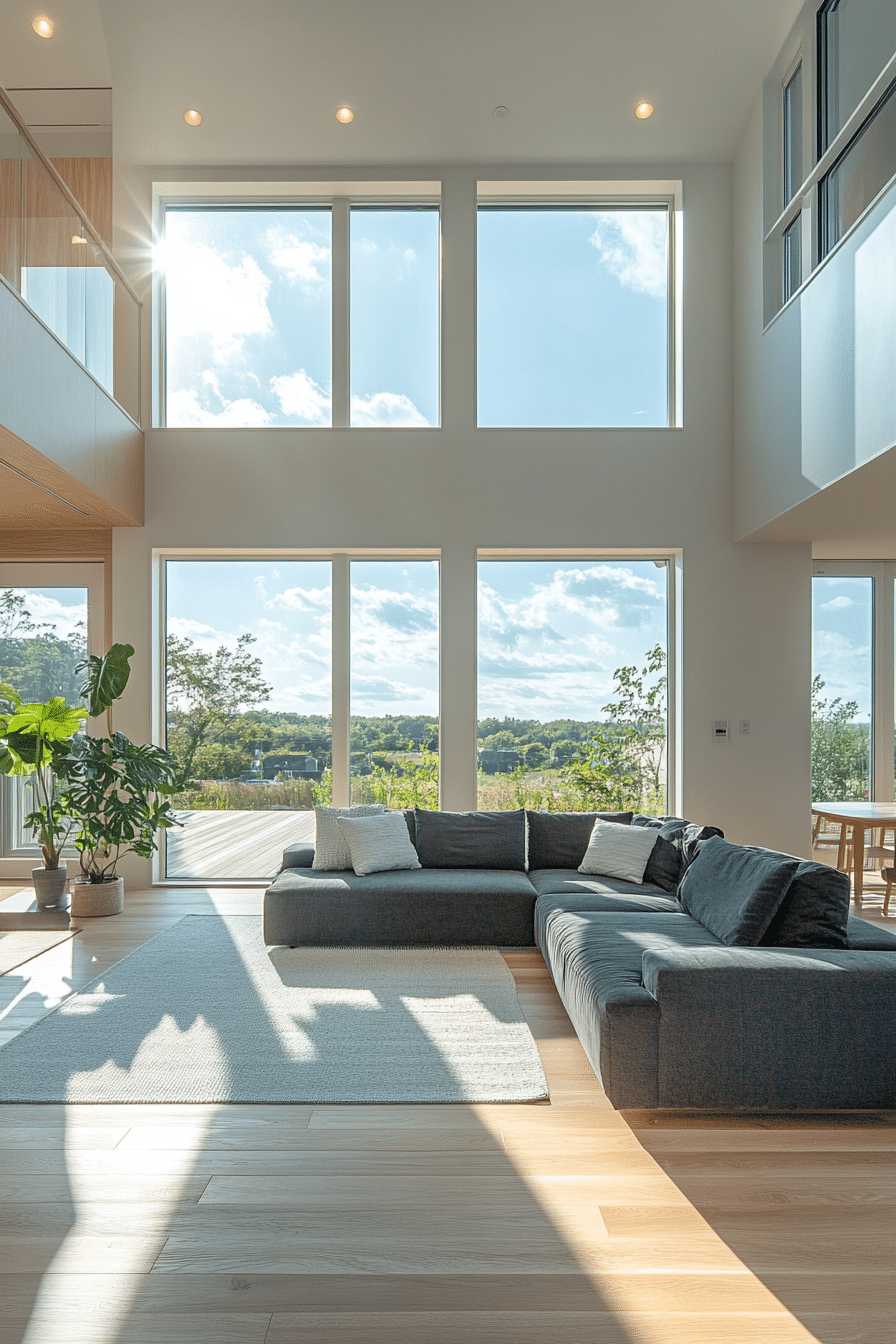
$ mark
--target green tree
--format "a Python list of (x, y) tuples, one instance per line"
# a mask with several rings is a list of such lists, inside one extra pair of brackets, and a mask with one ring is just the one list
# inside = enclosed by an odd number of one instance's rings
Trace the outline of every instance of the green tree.
[(86, 632), (81, 622), (67, 639), (60, 639), (49, 622), (35, 622), (24, 595), (11, 589), (0, 590), (0, 677), (16, 688), (23, 701), (30, 703), (45, 702), (55, 697), (74, 702), (79, 699), (81, 678), (76, 669), (86, 655)]
[(186, 778), (194, 777), (199, 748), (221, 740), (244, 712), (254, 708), (268, 699), (272, 689), (262, 676), (263, 667), (260, 659), (250, 652), (255, 637), (246, 632), (238, 638), (236, 648), (221, 646), (213, 652), (199, 649), (192, 640), (169, 636), (167, 642), (168, 739), (170, 749)]
[(855, 722), (859, 707), (857, 701), (844, 701), (839, 697), (827, 701), (821, 694), (825, 685), (820, 676), (815, 676), (812, 683), (811, 698), (811, 767), (812, 801), (864, 801), (868, 795), (869, 771), (869, 725)]
[(640, 669), (633, 664), (614, 671), (615, 699), (604, 707), (610, 718), (598, 724), (587, 743), (581, 746), (565, 768), (564, 775), (581, 796), (586, 806), (621, 810), (630, 808), (660, 810), (665, 806), (663, 778), (666, 731), (666, 701), (665, 652), (659, 644), (646, 654), (646, 666)]

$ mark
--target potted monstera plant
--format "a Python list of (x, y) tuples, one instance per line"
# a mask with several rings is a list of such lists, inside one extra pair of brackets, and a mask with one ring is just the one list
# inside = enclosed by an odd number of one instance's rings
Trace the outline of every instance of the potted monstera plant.
[(81, 691), (91, 720), (106, 715), (106, 736), (84, 736), (74, 740), (64, 765), (62, 800), (66, 812), (75, 819), (74, 845), (79, 852), (82, 875), (71, 883), (73, 917), (114, 914), (123, 910), (123, 880), (116, 871), (120, 859), (129, 852), (148, 858), (156, 848), (156, 832), (176, 824), (169, 797), (180, 787), (180, 771), (173, 757), (160, 746), (134, 744), (123, 734), (112, 730), (112, 706), (127, 686), (134, 647), (128, 644), (114, 644), (104, 657), (91, 656), (78, 668), (87, 672)]
[(13, 777), (27, 777), (32, 791), (33, 810), (24, 818), (24, 825), (33, 831), (42, 852), (43, 864), (31, 870), (38, 907), (51, 909), (60, 906), (68, 878), (67, 865), (60, 857), (75, 825), (61, 801), (61, 785), (72, 742), (87, 715), (85, 707), (68, 705), (62, 697), (54, 697), (43, 703), (24, 703), (14, 688), (0, 682), (0, 773)]

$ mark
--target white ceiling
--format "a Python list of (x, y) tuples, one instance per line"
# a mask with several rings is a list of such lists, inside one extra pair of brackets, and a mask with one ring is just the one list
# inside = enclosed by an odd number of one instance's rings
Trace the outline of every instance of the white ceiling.
[[(800, 9), (799, 0), (330, 0), (189, 0), (1, 0), (0, 84), (20, 88), (113, 86), (117, 161), (176, 164), (358, 164), (482, 162), (656, 162), (666, 160), (731, 159), (764, 79)], [(41, 10), (54, 19), (57, 34), (49, 42), (34, 36), (29, 22)], [(657, 114), (647, 123), (635, 120), (632, 107), (642, 97), (654, 102)], [(352, 126), (337, 125), (333, 113), (342, 102), (355, 108)], [(196, 130), (184, 126), (182, 112), (199, 107), (205, 123)], [(492, 114), (499, 103), (511, 113), (500, 122)]]

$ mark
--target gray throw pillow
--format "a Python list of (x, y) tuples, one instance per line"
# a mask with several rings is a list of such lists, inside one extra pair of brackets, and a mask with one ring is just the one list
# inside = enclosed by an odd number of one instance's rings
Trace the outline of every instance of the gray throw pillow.
[(688, 868), (679, 887), (678, 897), (683, 909), (725, 944), (731, 946), (755, 946), (759, 944), (783, 900), (801, 861), (772, 851), (735, 845), (716, 836), (701, 842), (699, 853)]
[(837, 869), (816, 862), (804, 861), (799, 864), (794, 878), (778, 910), (761, 940), (763, 946), (818, 948), (847, 948), (849, 944), (847, 928), (851, 890), (849, 876)]
[(423, 868), (475, 868), (526, 871), (526, 820), (524, 810), (476, 812), (427, 811), (417, 808), (415, 812), (417, 853)]
[(647, 862), (643, 880), (654, 885), (667, 892), (676, 892), (684, 867), (680, 846), (673, 841), (665, 838), (661, 829)]
[(594, 824), (597, 819), (628, 826), (632, 819), (632, 812), (561, 812), (555, 813), (526, 810), (528, 832), (528, 869), (578, 869), (586, 853)]

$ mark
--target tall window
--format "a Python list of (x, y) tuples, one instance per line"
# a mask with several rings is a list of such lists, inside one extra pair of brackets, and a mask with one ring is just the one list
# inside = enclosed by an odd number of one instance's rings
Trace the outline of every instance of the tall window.
[(481, 203), (478, 212), (477, 276), (478, 292), (477, 345), (478, 425), (485, 427), (536, 427), (667, 426), (670, 422), (670, 347), (669, 338), (670, 210), (664, 205), (515, 205)]
[(812, 801), (892, 801), (894, 794), (894, 653), (894, 606), (896, 602), (896, 564), (889, 562), (818, 562), (813, 567)]
[(274, 876), (287, 845), (315, 838), (314, 806), (379, 801), (391, 807), (438, 806), (438, 731), (439, 573), (437, 561), (418, 557), (350, 559), (343, 554), (326, 558), (169, 558), (165, 563), (165, 714), (167, 745), (181, 766), (187, 785), (175, 801), (180, 825), (164, 835), (166, 877), (170, 880), (258, 880)]
[[(10, 685), (27, 704), (61, 696), (70, 704), (78, 704), (83, 675), (74, 670), (88, 652), (97, 653), (103, 650), (103, 566), (99, 564), (32, 564), (0, 564), (0, 680)], [(23, 874), (40, 859), (33, 836), (24, 829), (23, 819), (32, 809), (31, 789), (27, 779), (0, 777), (0, 857), (23, 859)]]
[(351, 406), (351, 426), (426, 426), (439, 424), (439, 212), (434, 208), (355, 207), (350, 215)]
[(818, 128), (818, 156), (826, 151), (884, 69), (896, 49), (896, 9), (891, 0), (825, 0), (818, 10), (818, 91), (819, 105)]
[(328, 205), (167, 205), (159, 261), (164, 280), (164, 422), (170, 427), (401, 427), (439, 424), (439, 208), (350, 206), (345, 200)]
[(188, 783), (177, 803), (181, 825), (166, 835), (168, 878), (265, 878), (276, 873), (285, 844), (314, 837), (313, 806), (325, 796), (332, 749), (331, 664), (331, 580), (328, 560), (195, 560), (169, 560), (166, 565), (166, 728), (168, 749), (176, 756)]
[(420, 806), (433, 809), (438, 807), (438, 641), (438, 563), (426, 560), (357, 560), (351, 562), (351, 629), (350, 633), (351, 715), (351, 797), (353, 802), (383, 802), (392, 807)]
[(651, 560), (499, 560), (480, 560), (478, 661), (479, 807), (487, 808), (531, 807), (552, 810), (631, 809), (664, 813), (667, 794), (667, 738), (668, 564)]

